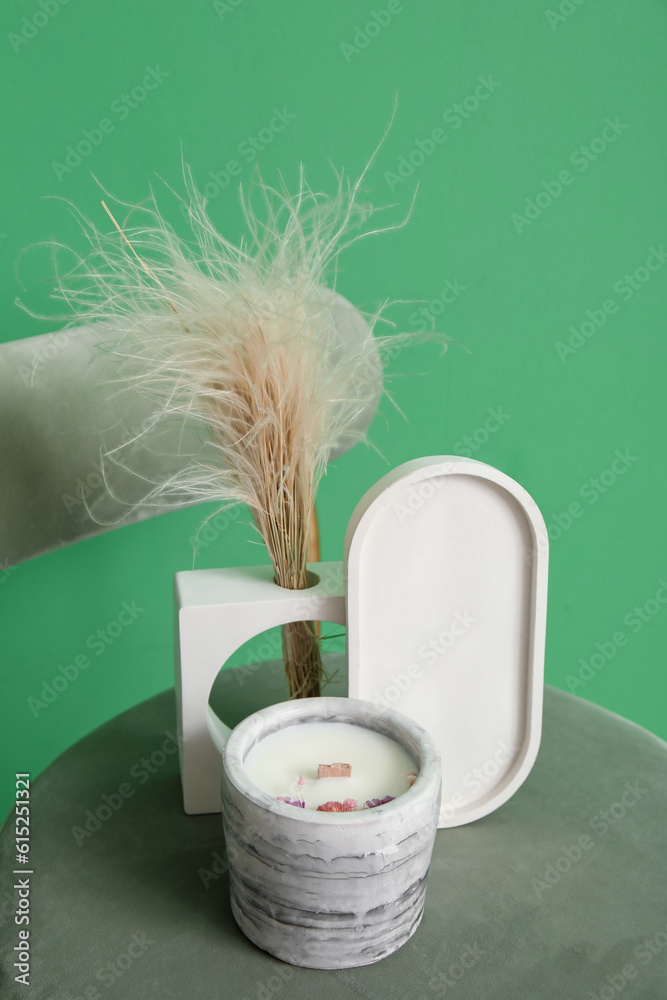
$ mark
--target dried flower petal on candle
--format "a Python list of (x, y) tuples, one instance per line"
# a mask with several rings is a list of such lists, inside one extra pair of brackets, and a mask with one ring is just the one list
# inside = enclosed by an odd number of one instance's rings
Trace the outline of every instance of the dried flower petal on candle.
[(373, 808), (377, 806), (385, 804), (392, 800), (396, 797), (388, 795), (383, 798), (375, 798), (371, 800), (366, 800), (366, 808)]
[(418, 776), (416, 772), (410, 772), (408, 775), (409, 788), (410, 786), (411, 788), (413, 784), (417, 777)]
[(305, 801), (301, 793), (300, 788), (304, 785), (305, 781), (304, 776), (299, 776), (297, 783), (299, 787), (298, 796), (300, 797), (292, 799), (291, 796), (277, 796), (278, 800), (286, 803), (287, 804), (295, 805), (301, 808), (305, 808)]
[(343, 802), (335, 801), (329, 801), (317, 807), (317, 811), (336, 812), (342, 812), (353, 811), (357, 805), (357, 800), (353, 799), (347, 799)]
[(301, 808), (305, 808), (305, 801), (297, 799), (293, 799), (289, 796), (278, 796), (278, 801), (281, 801), (287, 804), (293, 805)]

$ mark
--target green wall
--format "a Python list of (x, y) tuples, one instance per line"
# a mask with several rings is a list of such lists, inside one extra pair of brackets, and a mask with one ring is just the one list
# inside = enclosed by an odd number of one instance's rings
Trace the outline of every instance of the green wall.
[[(292, 187), (301, 161), (313, 186), (333, 187), (332, 164), (359, 173), (385, 127), (398, 93), (395, 123), (367, 182), (380, 201), (408, 206), (419, 184), (412, 220), (404, 229), (353, 247), (344, 259), (338, 287), (350, 300), (368, 309), (387, 298), (413, 300), (390, 313), (401, 330), (424, 326), (418, 310), (426, 307), (454, 343), (443, 357), (433, 343), (403, 351), (390, 362), (388, 385), (406, 420), (385, 400), (370, 433), (381, 454), (359, 447), (332, 466), (319, 494), (324, 559), (340, 558), (345, 527), (357, 499), (382, 473), (413, 456), (469, 452), (519, 480), (537, 500), (552, 534), (546, 681), (614, 710), (666, 737), (664, 653), (667, 629), (665, 542), (664, 394), (667, 209), (664, 52), (667, 39), (667, 7), (652, 0), (605, 4), (598, 0), (484, 0), (315, 3), (311, 0), (206, 2), (6, 0), (2, 13), (3, 170), (0, 254), (3, 340), (50, 332), (54, 324), (28, 317), (13, 304), (17, 293), (35, 310), (48, 309), (48, 268), (38, 254), (17, 259), (22, 248), (53, 237), (76, 244), (76, 233), (64, 204), (47, 196), (69, 199), (104, 226), (94, 174), (115, 195), (131, 203), (145, 197), (156, 173), (178, 186), (182, 153), (209, 194), (212, 218), (234, 240), (241, 234), (237, 184), (249, 181), (258, 144), (263, 175), (272, 182), (280, 169)], [(64, 748), (106, 719), (172, 683), (171, 574), (192, 565), (192, 536), (208, 509), (168, 514), (2, 571), (3, 628), (0, 816), (8, 810), (14, 771), (39, 772)], [(87, 639), (135, 601), (137, 616), (58, 699), (35, 715), (28, 700), (87, 648)], [(199, 552), (197, 566), (252, 564), (263, 559), (241, 515)], [(84, 138), (87, 129), (98, 143), (78, 164), (66, 151)], [(151, 72), (151, 89), (125, 98)], [(226, 187), (228, 162), (238, 165)]]

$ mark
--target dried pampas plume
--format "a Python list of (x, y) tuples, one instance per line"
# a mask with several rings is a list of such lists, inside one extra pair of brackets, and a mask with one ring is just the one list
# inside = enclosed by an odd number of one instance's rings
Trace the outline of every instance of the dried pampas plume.
[[(267, 186), (257, 174), (250, 198), (241, 200), (249, 238), (236, 247), (216, 231), (186, 169), (186, 206), (194, 241), (183, 242), (159, 212), (154, 196), (148, 208), (133, 208), (121, 223), (103, 202), (115, 228), (106, 235), (79, 215), (92, 251), (59, 279), (59, 296), (65, 299), (80, 321), (112, 320), (121, 337), (112, 349), (120, 365), (118, 381), (155, 401), (154, 421), (172, 418), (201, 425), (206, 429), (208, 460), (196, 459), (166, 482), (152, 484), (141, 504), (159, 503), (167, 494), (195, 502), (246, 503), (268, 551), (279, 586), (300, 589), (307, 586), (308, 529), (316, 491), (331, 450), (349, 446), (364, 433), (358, 429), (359, 412), (376, 400), (382, 379), (380, 357), (414, 335), (373, 336), (383, 309), (367, 317), (368, 329), (354, 344), (343, 342), (332, 316), (333, 295), (325, 289), (327, 280), (334, 282), (338, 254), (362, 237), (401, 226), (407, 220), (375, 230), (369, 224), (373, 210), (361, 199), (361, 185), (372, 159), (355, 184), (340, 175), (334, 197), (311, 191), (301, 173), (296, 195)], [(283, 628), (283, 647), (291, 698), (318, 694), (323, 669), (313, 623), (298, 623)]]

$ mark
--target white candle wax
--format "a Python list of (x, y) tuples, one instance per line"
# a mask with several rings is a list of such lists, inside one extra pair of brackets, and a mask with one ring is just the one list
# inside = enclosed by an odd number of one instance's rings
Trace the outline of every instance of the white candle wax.
[[(243, 762), (249, 778), (264, 791), (273, 796), (305, 801), (305, 809), (315, 809), (328, 802), (342, 802), (356, 799), (356, 809), (366, 808), (366, 801), (391, 796), (395, 798), (407, 791), (414, 779), (417, 767), (411, 756), (394, 740), (370, 729), (345, 723), (316, 722), (293, 725), (270, 735), (253, 747)], [(350, 777), (334, 777), (318, 778), (318, 764), (349, 763), (352, 769)]]

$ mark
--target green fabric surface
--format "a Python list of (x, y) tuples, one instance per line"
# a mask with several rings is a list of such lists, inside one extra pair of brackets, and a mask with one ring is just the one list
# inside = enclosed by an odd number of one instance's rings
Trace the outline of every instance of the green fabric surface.
[[(0, 835), (0, 933), (2, 937), (0, 995), (7, 1000), (24, 996), (37, 1000), (158, 997), (162, 1000), (269, 1000), (356, 997), (390, 1000), (452, 996), (465, 1000), (586, 1000), (616, 997), (661, 1000), (667, 995), (667, 768), (667, 745), (641, 728), (591, 704), (547, 687), (542, 746), (533, 771), (516, 795), (496, 812), (469, 826), (438, 832), (427, 889), (424, 919), (413, 938), (398, 952), (375, 965), (350, 971), (326, 972), (290, 967), (257, 949), (237, 929), (231, 916), (220, 815), (190, 817), (183, 814), (175, 742), (174, 691), (165, 692), (113, 719), (65, 752), (35, 781), (31, 794), (30, 987), (14, 982), (13, 964), (19, 929), (14, 923), (14, 814), (10, 816)], [(106, 802), (101, 827), (87, 837), (75, 831)]]

